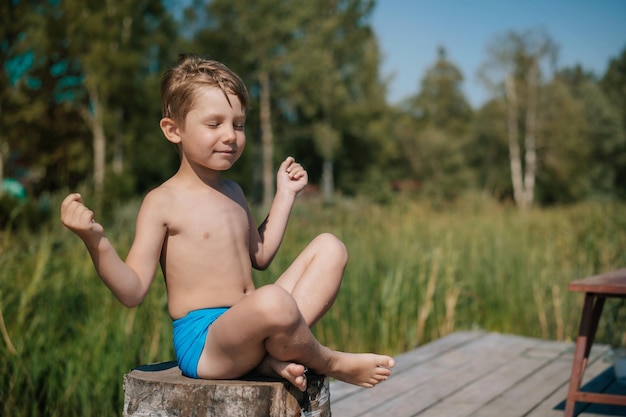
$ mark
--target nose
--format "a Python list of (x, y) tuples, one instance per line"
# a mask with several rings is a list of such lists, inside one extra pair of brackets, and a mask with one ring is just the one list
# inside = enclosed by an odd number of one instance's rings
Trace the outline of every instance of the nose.
[(236, 136), (236, 132), (234, 127), (232, 126), (226, 125), (225, 130), (223, 138), (223, 142), (226, 143), (232, 143), (236, 142), (237, 137)]

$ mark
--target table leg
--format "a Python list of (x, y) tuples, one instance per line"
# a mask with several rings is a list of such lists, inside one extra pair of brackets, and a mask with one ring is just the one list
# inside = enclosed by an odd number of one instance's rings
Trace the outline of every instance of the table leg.
[(575, 409), (576, 399), (576, 395), (580, 388), (592, 345), (594, 341), (599, 321), (605, 301), (605, 297), (598, 296), (592, 293), (586, 293), (579, 331), (576, 343), (569, 388), (567, 397), (564, 417), (573, 417)]

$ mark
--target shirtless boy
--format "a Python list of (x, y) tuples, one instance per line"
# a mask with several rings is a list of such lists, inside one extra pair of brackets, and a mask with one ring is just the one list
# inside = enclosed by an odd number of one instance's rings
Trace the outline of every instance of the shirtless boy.
[(322, 345), (314, 337), (309, 329), (330, 307), (336, 297), (347, 261), (347, 253), (344, 244), (330, 233), (317, 236), (274, 283), (255, 290), (251, 268), (263, 270), (268, 267), (280, 246), (296, 196), (309, 181), (305, 169), (290, 156), (281, 163), (277, 175), (276, 194), (267, 218), (258, 228), (241, 189), (236, 183), (221, 178), (221, 172), (231, 168), (243, 151), (246, 140), (244, 130), (249, 95), (241, 79), (221, 63), (187, 55), (163, 77), (161, 88), (163, 115), (160, 126), (165, 137), (178, 147), (181, 159), (179, 169), (171, 178), (147, 194), (138, 213), (134, 240), (125, 261), (121, 259), (79, 194), (73, 192), (64, 199), (61, 209), (61, 222), (84, 241), (99, 276), (124, 306), (135, 307), (146, 297), (159, 261), (166, 280), (169, 313), (174, 323), (174, 345), (179, 366), (186, 376), (207, 379), (227, 379), (240, 377), (255, 369), (265, 374), (283, 377), (301, 390), (306, 390), (306, 369), (363, 387), (372, 387), (390, 376), (394, 361), (390, 356), (339, 352)]

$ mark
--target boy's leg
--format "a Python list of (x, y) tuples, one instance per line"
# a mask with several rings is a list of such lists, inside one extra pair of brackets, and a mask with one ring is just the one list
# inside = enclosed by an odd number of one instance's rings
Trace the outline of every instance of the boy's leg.
[(293, 297), (281, 287), (273, 284), (259, 289), (250, 294), (214, 322), (209, 331), (204, 349), (198, 365), (198, 375), (203, 378), (232, 378), (241, 376), (256, 368), (266, 354), (286, 365), (286, 374), (277, 372), (302, 390), (306, 387), (303, 368), (298, 368), (301, 364), (318, 373), (327, 375), (362, 387), (371, 387), (388, 378), (394, 360), (388, 356), (369, 354), (351, 354), (334, 351), (320, 344), (313, 336)]
[[(303, 339), (307, 339), (308, 328), (297, 309), (297, 305), (293, 299), (282, 287), (269, 285), (256, 290), (232, 307), (211, 325), (197, 369), (198, 374), (201, 378), (214, 379), (234, 378), (239, 377), (255, 369), (267, 354), (269, 347), (276, 354), (282, 357), (279, 349), (273, 349), (276, 342), (285, 346), (291, 345), (289, 339), (296, 337)], [(287, 379), (301, 390), (306, 389), (305, 366), (294, 363), (274, 361), (266, 373), (272, 375), (276, 374)], [(303, 330), (297, 327), (304, 327), (307, 331), (302, 335)]]
[(328, 310), (332, 305), (337, 295), (342, 280), (348, 257), (347, 249), (343, 243), (332, 234), (325, 233), (316, 237), (302, 252), (279, 278), (275, 283), (286, 289), (294, 298), (309, 327), (316, 323)]

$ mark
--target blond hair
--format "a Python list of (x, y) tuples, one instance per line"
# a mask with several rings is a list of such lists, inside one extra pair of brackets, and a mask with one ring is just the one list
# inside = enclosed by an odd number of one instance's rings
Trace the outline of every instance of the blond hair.
[(183, 124), (186, 116), (193, 106), (197, 91), (204, 87), (215, 87), (221, 89), (232, 108), (228, 94), (234, 94), (239, 100), (243, 111), (247, 112), (249, 99), (247, 89), (240, 77), (225, 65), (217, 61), (206, 59), (194, 54), (181, 54), (177, 65), (166, 72), (161, 81), (162, 117), (173, 119), (176, 123)]

